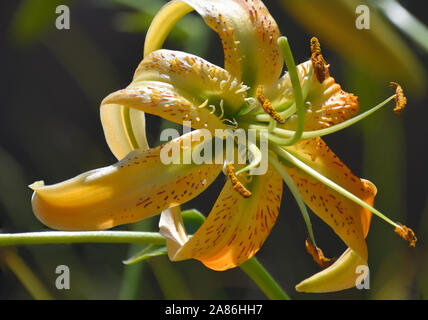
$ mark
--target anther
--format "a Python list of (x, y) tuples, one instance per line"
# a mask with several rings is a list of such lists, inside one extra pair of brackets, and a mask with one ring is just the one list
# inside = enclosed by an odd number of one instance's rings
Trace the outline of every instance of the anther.
[(237, 177), (232, 163), (227, 163), (226, 166), (227, 175), (231, 182), (233, 186), (233, 189), (236, 191), (245, 198), (249, 198), (251, 196), (251, 192), (247, 189), (245, 187), (239, 180)]
[(395, 98), (396, 106), (393, 110), (395, 114), (399, 114), (403, 112), (407, 103), (407, 99), (404, 95), (404, 92), (402, 88), (398, 83), (392, 82), (391, 81), (390, 86), (391, 88), (395, 90)]
[(400, 237), (409, 242), (409, 247), (415, 247), (416, 241), (417, 243), (417, 238), (413, 230), (404, 225), (398, 224), (401, 226), (395, 228), (395, 231)]
[(285, 123), (285, 121), (281, 115), (277, 112), (276, 112), (271, 103), (269, 99), (268, 99), (264, 96), (262, 87), (258, 86), (256, 93), (258, 101), (259, 101), (262, 106), (263, 110), (276, 121), (281, 124)]
[(320, 83), (324, 82), (324, 80), (330, 76), (329, 71), (329, 65), (327, 65), (321, 53), (321, 49), (320, 44), (317, 38), (316, 37), (312, 37), (310, 43), (311, 41), (311, 53), (312, 53), (311, 57), (312, 63), (314, 70), (315, 76), (316, 74), (317, 79)]
[(314, 245), (309, 238), (308, 238), (305, 243), (307, 252), (312, 256), (314, 260), (320, 267), (324, 269), (328, 267), (334, 263), (336, 259), (337, 258), (329, 258), (325, 257), (323, 251), (319, 248)]

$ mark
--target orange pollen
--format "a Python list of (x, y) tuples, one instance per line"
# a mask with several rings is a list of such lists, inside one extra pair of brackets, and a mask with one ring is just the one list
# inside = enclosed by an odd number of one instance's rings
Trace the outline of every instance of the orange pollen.
[(312, 244), (311, 240), (307, 239), (305, 243), (307, 252), (312, 256), (314, 260), (320, 267), (324, 269), (328, 267), (334, 263), (336, 259), (337, 258), (329, 258), (325, 257), (323, 251), (319, 248)]
[(312, 55), (311, 56), (312, 63), (314, 70), (315, 76), (316, 74), (317, 79), (320, 83), (324, 82), (324, 80), (330, 76), (329, 71), (329, 65), (327, 65), (321, 53), (321, 49), (320, 44), (317, 38), (312, 36), (311, 41), (311, 47), (310, 45)]
[(247, 189), (245, 187), (239, 180), (236, 175), (233, 165), (234, 164), (228, 163), (226, 164), (227, 174), (227, 175), (231, 182), (232, 182), (233, 188), (236, 191), (245, 198), (249, 198), (252, 195), (250, 191)]
[(417, 243), (417, 238), (415, 235), (414, 231), (406, 226), (400, 224), (400, 227), (396, 227), (395, 231), (400, 237), (409, 242), (409, 247), (415, 247), (416, 241)]
[(263, 94), (263, 90), (261, 86), (258, 86), (256, 93), (258, 101), (259, 101), (262, 106), (263, 110), (276, 121), (281, 124), (285, 123), (285, 121), (281, 115), (277, 112), (276, 112), (271, 103), (269, 99), (266, 98)]
[(392, 82), (391, 81), (390, 86), (391, 88), (395, 90), (395, 98), (396, 106), (393, 110), (395, 114), (399, 114), (403, 112), (407, 103), (407, 99), (404, 95), (404, 92), (402, 88), (398, 83)]

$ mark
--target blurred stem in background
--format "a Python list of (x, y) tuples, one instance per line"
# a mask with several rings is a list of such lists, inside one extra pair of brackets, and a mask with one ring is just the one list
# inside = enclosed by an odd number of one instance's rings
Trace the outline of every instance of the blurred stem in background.
[[(139, 292), (141, 285), (143, 282), (144, 274), (146, 270), (146, 264), (142, 263), (130, 265), (129, 266), (125, 265), (123, 271), (122, 280), (119, 295), (119, 300), (135, 300), (139, 298)], [(132, 225), (131, 228), (132, 231), (144, 230), (148, 224), (149, 220), (143, 220), (139, 222)], [(128, 256), (134, 256), (137, 252), (142, 250), (144, 246), (137, 244), (131, 244), (128, 249)]]
[[(391, 24), (386, 21), (367, 0), (304, 0), (279, 0), (286, 10), (311, 34), (317, 35), (321, 43), (336, 51), (348, 62), (354, 64), (358, 69), (369, 70), (378, 80), (386, 82), (393, 81), (405, 84), (410, 94), (421, 97), (425, 94), (427, 83), (426, 75), (423, 67), (417, 57), (403, 40)], [(354, 25), (357, 17), (356, 8), (361, 5), (367, 5), (370, 9), (370, 30), (360, 30)]]
[(370, 0), (369, 2), (373, 7), (377, 7), (393, 25), (394, 25), (416, 44), (428, 54), (428, 27), (421, 22), (397, 1), (393, 0)]
[(33, 272), (26, 264), (24, 260), (20, 257), (14, 248), (4, 248), (0, 250), (0, 262), (2, 262), (1, 266), (5, 269), (11, 270), (34, 299), (39, 300), (52, 300), (53, 298), (43, 284)]

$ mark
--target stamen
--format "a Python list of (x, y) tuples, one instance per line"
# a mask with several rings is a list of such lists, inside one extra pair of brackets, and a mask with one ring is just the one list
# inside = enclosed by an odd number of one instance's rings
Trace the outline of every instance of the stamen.
[(238, 117), (245, 115), (249, 113), (259, 106), (259, 104), (255, 98), (251, 97), (247, 98), (245, 98), (245, 102), (236, 115)]
[(311, 51), (312, 53), (311, 58), (314, 69), (314, 71), (318, 81), (321, 83), (325, 81), (324, 80), (330, 76), (329, 71), (329, 65), (327, 65), (321, 53), (321, 49), (320, 44), (317, 38), (312, 36), (311, 41)]
[[(395, 95), (393, 95), (387, 99), (376, 106), (350, 119), (335, 125), (328, 128), (311, 131), (303, 131), (301, 139), (309, 139), (317, 137), (320, 137), (331, 134), (346, 128), (362, 120), (384, 106), (395, 98)], [(282, 139), (279, 137), (288, 138), (292, 137), (296, 132), (292, 130), (288, 130), (280, 128), (274, 128), (271, 135), (271, 141), (281, 145), (288, 140)], [(248, 129), (262, 129), (267, 127), (258, 125), (250, 125)]]
[(290, 190), (296, 201), (300, 210), (308, 231), (309, 237), (313, 245), (316, 246), (315, 238), (314, 236), (311, 222), (310, 217), (303, 199), (298, 189), (294, 182), (290, 176), (285, 170), (282, 164), (277, 160), (276, 156), (269, 155), (269, 161), (274, 167), (278, 173), (279, 173)]
[(261, 162), (263, 157), (262, 158), (262, 153), (255, 143), (249, 142), (248, 151), (252, 158), (250, 159), (250, 163), (245, 167), (237, 171), (235, 174), (238, 175), (242, 173), (250, 170), (258, 166)]
[(222, 119), (225, 113), (224, 110), (224, 102), (222, 98), (220, 102), (220, 107), (221, 113), (219, 117), (219, 119)]
[(234, 190), (238, 192), (239, 194), (245, 198), (249, 198), (251, 196), (251, 192), (247, 189), (246, 189), (244, 185), (240, 182), (235, 173), (234, 167), (232, 163), (227, 163), (226, 166), (227, 175), (230, 180), (232, 183)]
[(271, 133), (277, 126), (277, 122), (272, 119), (271, 120), (269, 123), (268, 128), (268, 132)]
[(285, 121), (278, 112), (276, 112), (271, 103), (269, 99), (265, 98), (264, 94), (263, 96), (263, 91), (262, 86), (258, 86), (257, 89), (256, 94), (259, 101), (262, 106), (263, 110), (269, 115), (276, 121), (282, 124), (286, 122)]
[(227, 119), (223, 119), (222, 122), (223, 123), (230, 127), (234, 128), (232, 129), (237, 129), (239, 125), (235, 118), (231, 119), (233, 120)]
[(308, 238), (305, 243), (306, 249), (308, 253), (312, 256), (314, 260), (320, 267), (324, 269), (328, 267), (334, 263), (336, 259), (337, 258), (329, 258), (325, 257), (323, 251), (312, 243), (309, 238)]
[[(291, 116), (296, 113), (297, 109), (296, 102), (292, 99), (286, 101), (282, 104), (276, 107), (275, 109), (284, 119), (288, 119)], [(312, 64), (311, 64), (308, 71), (304, 75), (303, 82), (303, 86), (301, 87), (302, 95), (302, 101), (306, 100), (309, 92), (312, 78), (314, 73)], [(251, 116), (250, 119), (259, 122), (269, 122), (272, 118), (268, 115), (264, 113), (258, 113)], [(291, 90), (290, 88), (285, 90)]]
[(311, 176), (325, 185), (330, 188), (352, 201), (365, 208), (386, 222), (390, 224), (396, 228), (401, 228), (401, 226), (387, 217), (379, 211), (362, 200), (353, 194), (326, 177), (321, 174), (297, 158), (289, 152), (278, 146), (272, 146), (272, 148), (277, 155), (286, 160)]
[(207, 106), (209, 101), (207, 98), (202, 104), (198, 106), (198, 109), (201, 109)]
[(391, 81), (390, 86), (391, 88), (395, 90), (395, 98), (396, 106), (393, 110), (395, 114), (399, 114), (403, 112), (407, 103), (407, 99), (404, 95), (404, 92), (402, 88), (398, 83), (392, 82)]
[(402, 225), (398, 223), (400, 227), (396, 227), (395, 231), (400, 237), (409, 242), (409, 247), (415, 247), (416, 241), (417, 243), (417, 238), (413, 230), (404, 225)]

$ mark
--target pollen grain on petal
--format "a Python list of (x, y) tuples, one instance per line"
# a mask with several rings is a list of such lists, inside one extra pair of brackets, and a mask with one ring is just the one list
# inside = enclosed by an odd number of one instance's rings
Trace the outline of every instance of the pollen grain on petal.
[(414, 231), (406, 226), (400, 224), (400, 227), (396, 227), (395, 231), (400, 237), (409, 242), (409, 247), (414, 247), (416, 246), (417, 238), (415, 235)]
[(244, 198), (248, 198), (251, 196), (251, 192), (240, 182), (235, 173), (234, 167), (232, 163), (227, 163), (226, 165), (226, 169), (227, 175), (231, 182), (233, 186), (233, 189), (243, 196)]
[(395, 98), (396, 106), (393, 110), (395, 114), (401, 114), (404, 110), (407, 103), (407, 99), (404, 94), (404, 92), (400, 84), (399, 84), (395, 82), (391, 82), (390, 85), (391, 88), (395, 90)]
[(312, 37), (310, 43), (311, 41), (311, 54), (312, 52), (311, 58), (314, 70), (315, 76), (316, 74), (317, 80), (321, 83), (323, 83), (325, 79), (329, 77), (330, 76), (329, 71), (329, 65), (326, 64), (326, 62), (323, 57), (321, 51), (320, 43), (316, 37)]
[(306, 249), (308, 253), (312, 256), (314, 260), (320, 267), (324, 269), (328, 267), (333, 264), (336, 260), (336, 258), (329, 258), (325, 257), (323, 251), (312, 243), (310, 239), (307, 239), (305, 243)]

